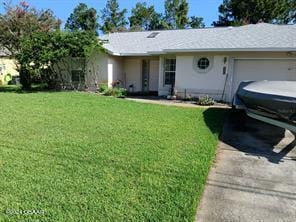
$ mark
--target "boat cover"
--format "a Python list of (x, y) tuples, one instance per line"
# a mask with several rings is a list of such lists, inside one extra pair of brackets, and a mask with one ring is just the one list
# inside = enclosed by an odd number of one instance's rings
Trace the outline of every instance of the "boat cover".
[(270, 115), (273, 117), (282, 118), (289, 121), (296, 122), (296, 81), (251, 81), (247, 82), (242, 82), (239, 87), (236, 95), (248, 109), (249, 109), (265, 113), (266, 115)]

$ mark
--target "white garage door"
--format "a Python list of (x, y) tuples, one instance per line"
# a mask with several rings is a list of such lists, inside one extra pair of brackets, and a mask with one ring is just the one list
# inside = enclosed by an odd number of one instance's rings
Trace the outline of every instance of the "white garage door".
[(232, 95), (234, 95), (240, 83), (240, 82), (248, 80), (254, 80), (258, 81), (263, 80), (291, 80), (296, 81), (296, 59), (285, 60), (275, 59), (237, 59), (234, 63), (234, 69), (233, 84), (232, 88), (233, 90)]

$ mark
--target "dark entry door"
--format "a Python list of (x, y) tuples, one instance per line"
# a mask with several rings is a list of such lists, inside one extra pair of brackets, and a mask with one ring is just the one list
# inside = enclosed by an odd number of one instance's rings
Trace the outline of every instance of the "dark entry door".
[(150, 64), (149, 60), (142, 60), (142, 91), (144, 92), (148, 92), (149, 90), (149, 66)]

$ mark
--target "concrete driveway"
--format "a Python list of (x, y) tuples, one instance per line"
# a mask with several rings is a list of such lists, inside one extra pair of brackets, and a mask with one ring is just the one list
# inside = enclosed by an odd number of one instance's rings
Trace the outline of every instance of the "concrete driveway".
[[(286, 221), (296, 222), (296, 142), (293, 134), (282, 129), (251, 119), (240, 113), (236, 113), (229, 116), (226, 121), (220, 143), (218, 149), (217, 158), (211, 170), (206, 186), (204, 194), (197, 212), (197, 221), (207, 222), (222, 221)], [(241, 127), (243, 122), (246, 123)]]

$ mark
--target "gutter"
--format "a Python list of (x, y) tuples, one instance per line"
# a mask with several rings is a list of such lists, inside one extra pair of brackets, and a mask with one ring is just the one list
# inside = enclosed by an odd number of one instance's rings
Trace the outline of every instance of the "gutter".
[(161, 52), (157, 52), (149, 53), (151, 52), (143, 53), (121, 53), (113, 52), (109, 50), (106, 50), (108, 54), (115, 56), (150, 56), (162, 54), (166, 54)]
[(121, 54), (119, 53), (114, 52), (105, 48), (104, 48), (108, 54), (115, 56), (121, 56)]

